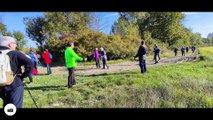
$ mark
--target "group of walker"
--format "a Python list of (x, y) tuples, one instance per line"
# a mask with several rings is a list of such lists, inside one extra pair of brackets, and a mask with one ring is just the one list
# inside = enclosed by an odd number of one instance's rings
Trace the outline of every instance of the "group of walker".
[(107, 63), (107, 54), (105, 50), (104, 50), (101, 46), (100, 51), (99, 53), (98, 48), (95, 48), (94, 52), (93, 53), (93, 57), (95, 61), (96, 65), (96, 68), (101, 68), (100, 63), (100, 59), (102, 59), (103, 67), (104, 70), (105, 68), (109, 69), (109, 65)]
[[(15, 39), (11, 37), (5, 36), (3, 36), (0, 40), (0, 54), (2, 54), (6, 51), (9, 58), (14, 60), (11, 63), (12, 73), (13, 71), (14, 78), (12, 83), (8, 85), (0, 86), (0, 96), (2, 97), (4, 106), (8, 103), (12, 103), (13, 104), (18, 108), (22, 108), (23, 99), (24, 87), (23, 79), (27, 77), (31, 78), (30, 79), (30, 83), (32, 83), (32, 73), (33, 69), (37, 71), (37, 67), (39, 55), (35, 53), (31, 50), (27, 58), (27, 56), (20, 52), (16, 51), (17, 44)], [(72, 86), (76, 84), (75, 75), (75, 68), (77, 65), (77, 61), (87, 61), (86, 57), (84, 58), (77, 55), (74, 50), (74, 42), (70, 41), (67, 45), (65, 52), (65, 62), (68, 72), (68, 83), (67, 87), (72, 89)], [(144, 40), (142, 40), (137, 53), (134, 57), (134, 58), (139, 57), (139, 65), (141, 70), (141, 74), (147, 72), (146, 63), (146, 57), (148, 53), (148, 49), (146, 45)], [(99, 52), (97, 47), (95, 50), (93, 54), (96, 64), (96, 68), (100, 68), (100, 59), (102, 59), (103, 65), (103, 69), (107, 68), (108, 69), (110, 68), (107, 64), (107, 55), (106, 51), (102, 48), (101, 47)], [(50, 64), (52, 61), (52, 56), (48, 49), (45, 49), (45, 50), (41, 57), (44, 59), (44, 62), (47, 68), (47, 73), (49, 76), (52, 72), (51, 71)], [(160, 59), (160, 50), (156, 43), (153, 49), (154, 55), (154, 59), (156, 65)], [(21, 66), (24, 66), (24, 71), (21, 70)], [(193, 53), (196, 47), (192, 47)]]
[[(196, 48), (194, 47), (196, 46), (187, 47), (189, 46), (186, 47), (182, 46), (181, 49), (181, 55), (184, 56), (185, 56), (185, 54), (189, 52), (189, 51), (191, 47), (192, 53), (194, 53)], [(177, 56), (178, 48), (176, 46), (174, 49), (175, 56)]]

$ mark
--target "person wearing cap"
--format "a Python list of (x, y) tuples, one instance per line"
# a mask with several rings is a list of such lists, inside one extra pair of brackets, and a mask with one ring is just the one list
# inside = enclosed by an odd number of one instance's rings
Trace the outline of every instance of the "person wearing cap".
[[(12, 72), (15, 77), (13, 81), (10, 85), (1, 86), (0, 89), (0, 95), (3, 100), (3, 106), (5, 106), (9, 103), (15, 104), (16, 108), (22, 108), (23, 102), (24, 86), (23, 79), (30, 75), (32, 71), (33, 67), (33, 63), (31, 59), (27, 58), (27, 56), (21, 52), (17, 51), (16, 50), (17, 45), (16, 40), (15, 38), (7, 36), (2, 36), (0, 39), (0, 49), (1, 53), (7, 51), (8, 51), (7, 54), (9, 56), (10, 60), (10, 64)], [(24, 68), (23, 73), (22, 72), (21, 66), (25, 67)]]
[(100, 55), (98, 49), (99, 48), (95, 48), (94, 52), (93, 53), (93, 57), (95, 60), (96, 64), (96, 68), (100, 68)]
[(76, 84), (75, 75), (74, 70), (77, 65), (77, 61), (87, 61), (87, 58), (84, 58), (84, 59), (76, 54), (74, 50), (74, 42), (70, 41), (70, 43), (69, 41), (65, 51), (65, 60), (66, 66), (68, 70), (68, 75), (69, 73), (68, 78), (68, 88), (70, 88), (74, 85)]
[(102, 47), (100, 48), (101, 52), (100, 52), (103, 65), (103, 68), (104, 70), (106, 65), (107, 69), (109, 69), (109, 66), (107, 64), (107, 56), (105, 51)]

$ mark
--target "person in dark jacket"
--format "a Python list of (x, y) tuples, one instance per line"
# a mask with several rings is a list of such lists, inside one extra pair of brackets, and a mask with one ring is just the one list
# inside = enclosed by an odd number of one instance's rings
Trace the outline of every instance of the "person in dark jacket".
[[(10, 60), (11, 69), (15, 77), (13, 82), (9, 85), (3, 86), (0, 87), (1, 95), (0, 95), (3, 100), (3, 105), (4, 107), (9, 103), (15, 104), (16, 108), (22, 108), (23, 102), (24, 86), (23, 79), (30, 75), (32, 71), (34, 63), (21, 52), (15, 51), (15, 50), (17, 46), (16, 39), (13, 38), (8, 36), (2, 36), (0, 40), (0, 51), (10, 50), (12, 50), (7, 53), (11, 61)], [(24, 66), (24, 71), (22, 74), (21, 66)]]
[[(157, 45), (156, 43), (154, 46), (154, 52), (153, 50), (154, 54), (154, 59), (155, 63), (154, 64), (158, 63), (159, 59), (160, 61), (160, 57), (159, 53), (160, 55), (160, 50)], [(158, 61), (157, 59), (158, 56)]]
[(186, 53), (188, 53), (189, 47), (187, 45), (186, 49)]
[(145, 73), (147, 71), (146, 64), (146, 55), (147, 51), (146, 53), (147, 49), (147, 46), (146, 48), (145, 42), (143, 39), (141, 42), (141, 45), (139, 46), (137, 54), (134, 56), (134, 58), (139, 57), (139, 64), (141, 71), (141, 73)]
[(185, 47), (183, 45), (181, 49), (182, 56), (185, 56)]
[(177, 55), (178, 48), (176, 48), (175, 46), (174, 51), (176, 57)]
[(100, 50), (101, 50), (100, 53), (103, 65), (103, 68), (104, 70), (106, 65), (107, 69), (109, 69), (109, 65), (107, 63), (107, 55), (105, 50), (101, 47)]
[(193, 46), (191, 48), (193, 54), (195, 51), (195, 46)]

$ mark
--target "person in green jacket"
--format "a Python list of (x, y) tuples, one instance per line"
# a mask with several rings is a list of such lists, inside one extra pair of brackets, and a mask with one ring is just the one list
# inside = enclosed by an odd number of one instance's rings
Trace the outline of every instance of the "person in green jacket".
[(76, 84), (74, 72), (74, 69), (77, 65), (77, 61), (87, 61), (87, 58), (82, 59), (84, 58), (78, 56), (73, 49), (74, 47), (74, 41), (73, 43), (72, 41), (68, 43), (68, 46), (65, 51), (65, 60), (66, 66), (68, 70), (69, 74), (68, 79), (68, 88), (70, 88), (74, 85)]

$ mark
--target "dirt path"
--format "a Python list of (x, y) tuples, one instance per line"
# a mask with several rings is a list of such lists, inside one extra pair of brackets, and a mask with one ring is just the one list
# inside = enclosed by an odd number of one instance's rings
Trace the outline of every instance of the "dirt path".
[[(138, 61), (129, 61), (131, 62), (127, 62), (115, 64), (109, 65), (109, 69), (96, 69), (95, 65), (87, 66), (85, 66), (81, 63), (78, 64), (80, 65), (76, 67), (76, 74), (79, 75), (96, 75), (100, 74), (115, 73), (123, 71), (131, 70), (140, 69), (138, 63)], [(193, 54), (192, 54), (182, 57), (183, 56), (173, 57), (166, 57), (161, 59), (158, 64), (154, 64), (154, 61), (150, 59), (147, 60), (147, 68), (156, 66), (163, 65), (170, 63), (178, 63), (190, 61), (196, 60), (197, 53)], [(68, 74), (66, 67), (52, 67), (51, 69), (53, 74)], [(42, 74), (46, 74), (46, 69), (45, 67), (39, 68), (39, 73)]]

